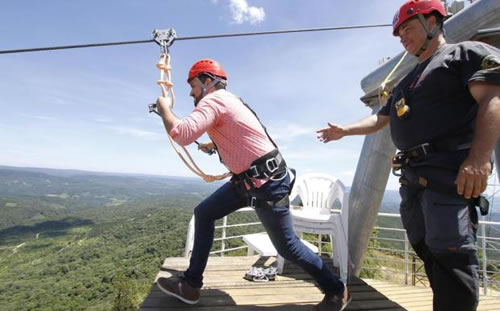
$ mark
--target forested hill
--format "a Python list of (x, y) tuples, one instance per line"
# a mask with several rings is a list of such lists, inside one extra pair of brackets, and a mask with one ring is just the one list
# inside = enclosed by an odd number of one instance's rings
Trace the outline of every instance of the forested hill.
[(60, 216), (83, 209), (109, 206), (118, 206), (136, 201), (149, 200), (167, 200), (171, 203), (177, 202), (182, 204), (186, 199), (193, 200), (200, 200), (215, 189), (218, 184), (208, 184), (198, 179), (193, 178), (163, 177), (143, 175), (117, 175), (71, 170), (63, 170), (32, 168), (21, 168), (0, 166), (0, 229), (34, 221), (41, 221), (56, 216)]
[(167, 177), (148, 175), (140, 175), (101, 173), (72, 170), (64, 170), (33, 168), (21, 168), (0, 166), (0, 195), (17, 195), (46, 196), (51, 194), (59, 196), (78, 198), (87, 198), (94, 197), (100, 199), (112, 198), (118, 196), (129, 199), (140, 199), (152, 196), (185, 193), (191, 193), (194, 187), (195, 191), (208, 191), (214, 189), (215, 185), (206, 183), (197, 178)]
[(0, 167), (0, 310), (117, 310), (135, 310), (149, 290), (161, 263), (167, 257), (182, 256), (187, 228), (194, 207), (219, 185), (207, 184), (195, 178), (117, 175), (86, 172), (39, 169), (22, 169), (10, 167)]

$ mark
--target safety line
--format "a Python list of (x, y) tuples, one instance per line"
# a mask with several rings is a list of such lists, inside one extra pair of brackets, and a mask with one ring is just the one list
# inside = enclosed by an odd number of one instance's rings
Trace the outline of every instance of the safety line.
[[(374, 25), (360, 25), (346, 26), (332, 27), (316, 28), (296, 29), (272, 31), (256, 32), (240, 33), (222, 34), (197, 36), (181, 37), (176, 38), (175, 41), (191, 40), (208, 39), (246, 36), (267, 35), (291, 33), (312, 32), (355, 29), (373, 28), (382, 27), (392, 27), (392, 24), (376, 24)], [(31, 52), (36, 52), (54, 50), (70, 49), (94, 47), (110, 46), (119, 45), (139, 44), (155, 42), (152, 38), (149, 40), (125, 41), (119, 42), (100, 43), (59, 46), (21, 49), (5, 50), (0, 50), (0, 54), (7, 54)]]

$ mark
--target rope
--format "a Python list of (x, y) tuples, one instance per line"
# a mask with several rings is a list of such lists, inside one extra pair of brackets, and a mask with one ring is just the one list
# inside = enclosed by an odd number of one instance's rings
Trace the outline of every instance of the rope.
[[(227, 34), (205, 35), (201, 36), (181, 37), (175, 39), (175, 41), (192, 40), (236, 37), (247, 36), (266, 35), (292, 33), (311, 32), (356, 29), (373, 28), (382, 27), (392, 27), (392, 24), (375, 24), (373, 25), (363, 25), (343, 26), (335, 27), (313, 28), (299, 29), (285, 30), (271, 31)], [(0, 54), (7, 54), (31, 52), (36, 52), (54, 50), (70, 49), (81, 48), (96, 47), (120, 45), (138, 44), (156, 42), (151, 39), (149, 40), (126, 41), (118, 42), (113, 42), (89, 44), (70, 45), (34, 48), (17, 49), (9, 50), (0, 50)]]
[(379, 102), (381, 106), (383, 105), (383, 101), (387, 100), (389, 93), (387, 89), (386, 90), (386, 85), (395, 71), (397, 70), (408, 53), (405, 50), (405, 52), (397, 63), (384, 80), (379, 87), (378, 92), (378, 96)]
[[(166, 52), (162, 53), (156, 67), (160, 70), (160, 79), (156, 82), (161, 88), (163, 98), (170, 96), (172, 101), (172, 108), (175, 101), (175, 94), (173, 88), (173, 84), (171, 81), (171, 74), (170, 55)], [(174, 150), (187, 167), (195, 174), (200, 177), (206, 182), (211, 182), (224, 179), (232, 175), (230, 172), (225, 173), (220, 175), (207, 175), (199, 168), (186, 148), (182, 146), (180, 146), (182, 150), (185, 154), (187, 156), (188, 160), (185, 158), (174, 142), (169, 133), (167, 133), (170, 142)]]

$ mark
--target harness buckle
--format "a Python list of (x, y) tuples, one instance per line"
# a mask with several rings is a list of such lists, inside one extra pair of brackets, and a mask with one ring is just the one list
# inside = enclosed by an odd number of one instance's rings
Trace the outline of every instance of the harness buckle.
[(268, 170), (270, 173), (274, 173), (279, 167), (279, 165), (277, 160), (274, 156), (273, 158), (267, 160), (266, 162), (266, 166)]
[(392, 159), (392, 171), (393, 175), (398, 176), (398, 177), (401, 176), (401, 173), (398, 173), (403, 167), (407, 160), (406, 156), (404, 152), (399, 152), (395, 154)]
[(424, 155), (428, 155), (432, 150), (431, 151), (431, 147), (429, 143), (425, 143), (420, 146), (422, 150)]
[[(247, 176), (251, 178), (256, 178), (260, 175), (256, 165), (252, 165), (248, 170), (246, 173)], [(250, 171), (251, 175), (248, 174), (248, 171)]]

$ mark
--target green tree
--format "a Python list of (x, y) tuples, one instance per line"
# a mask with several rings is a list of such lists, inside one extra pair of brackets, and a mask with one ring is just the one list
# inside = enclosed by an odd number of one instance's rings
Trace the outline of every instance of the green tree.
[(141, 298), (138, 292), (137, 284), (132, 280), (126, 277), (124, 273), (120, 272), (114, 279), (112, 284), (116, 291), (116, 295), (113, 306), (112, 311), (133, 311), (138, 310), (141, 302)]

